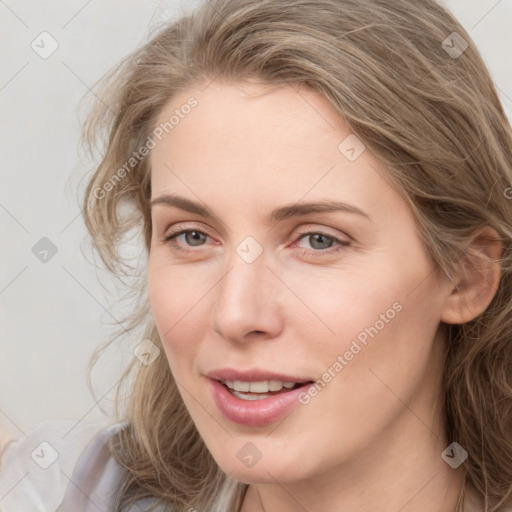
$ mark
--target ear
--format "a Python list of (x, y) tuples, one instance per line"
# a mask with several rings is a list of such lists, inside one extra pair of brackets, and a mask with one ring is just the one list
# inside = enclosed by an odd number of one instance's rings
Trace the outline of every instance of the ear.
[(487, 226), (475, 232), (468, 243), (468, 250), (461, 265), (461, 269), (451, 286), (443, 306), (441, 321), (450, 324), (462, 324), (474, 319), (489, 306), (497, 290), (500, 277), (500, 265), (498, 261), (502, 253), (502, 245), (497, 232), (492, 228)]

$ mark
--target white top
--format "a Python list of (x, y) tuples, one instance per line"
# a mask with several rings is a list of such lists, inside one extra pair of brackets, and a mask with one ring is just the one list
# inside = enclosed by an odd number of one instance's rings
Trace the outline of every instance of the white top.
[[(0, 512), (112, 512), (116, 490), (123, 470), (112, 457), (107, 445), (110, 435), (123, 426), (123, 423), (107, 425), (103, 423), (85, 422), (77, 423), (71, 420), (51, 420), (39, 424), (25, 436), (7, 445), (0, 461)], [(122, 512), (138, 512), (155, 501), (145, 498)]]

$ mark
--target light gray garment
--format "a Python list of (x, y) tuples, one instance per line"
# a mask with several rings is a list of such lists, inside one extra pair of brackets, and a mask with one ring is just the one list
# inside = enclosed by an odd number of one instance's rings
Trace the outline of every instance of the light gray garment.
[[(0, 462), (0, 512), (112, 512), (122, 470), (112, 457), (108, 449), (108, 439), (118, 429), (123, 427), (123, 422), (110, 425), (88, 422), (77, 423), (70, 420), (51, 420), (40, 424), (26, 434), (27, 436), (12, 442), (6, 447)], [(151, 499), (143, 499), (122, 512), (142, 512), (155, 502)], [(165, 512), (164, 508), (154, 508), (155, 512)]]

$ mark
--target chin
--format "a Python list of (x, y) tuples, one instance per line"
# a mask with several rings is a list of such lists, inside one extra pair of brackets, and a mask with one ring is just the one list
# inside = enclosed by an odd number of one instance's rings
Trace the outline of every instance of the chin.
[[(266, 459), (262, 456), (260, 460), (250, 467), (245, 467), (243, 463), (238, 458), (226, 460), (224, 459), (217, 462), (222, 471), (238, 481), (248, 484), (257, 484), (274, 483), (277, 481), (281, 483), (289, 483), (308, 478), (304, 471), (303, 461), (287, 461)], [(300, 473), (297, 472), (297, 468), (300, 468)], [(290, 471), (290, 467), (295, 470)]]
[(287, 474), (286, 476), (272, 465), (263, 467), (257, 468), (243, 469), (237, 468), (228, 473), (222, 468), (229, 476), (242, 483), (247, 484), (275, 484), (276, 482), (285, 483), (296, 481), (296, 479)]

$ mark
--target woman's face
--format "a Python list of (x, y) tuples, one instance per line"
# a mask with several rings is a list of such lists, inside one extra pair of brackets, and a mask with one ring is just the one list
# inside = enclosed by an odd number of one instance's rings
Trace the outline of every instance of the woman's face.
[[(175, 96), (158, 118), (168, 126), (151, 152), (153, 233), (148, 266), (148, 286), (153, 315), (173, 374), (187, 408), (209, 450), (224, 471), (244, 482), (290, 482), (316, 477), (335, 469), (362, 470), (387, 451), (427, 440), (439, 427), (444, 333), (440, 329), (443, 301), (449, 286), (434, 275), (412, 214), (373, 155), (339, 118), (325, 98), (305, 87), (270, 88), (256, 83), (231, 85), (212, 82), (209, 86)], [(284, 382), (303, 384), (300, 388), (289, 388)]]

